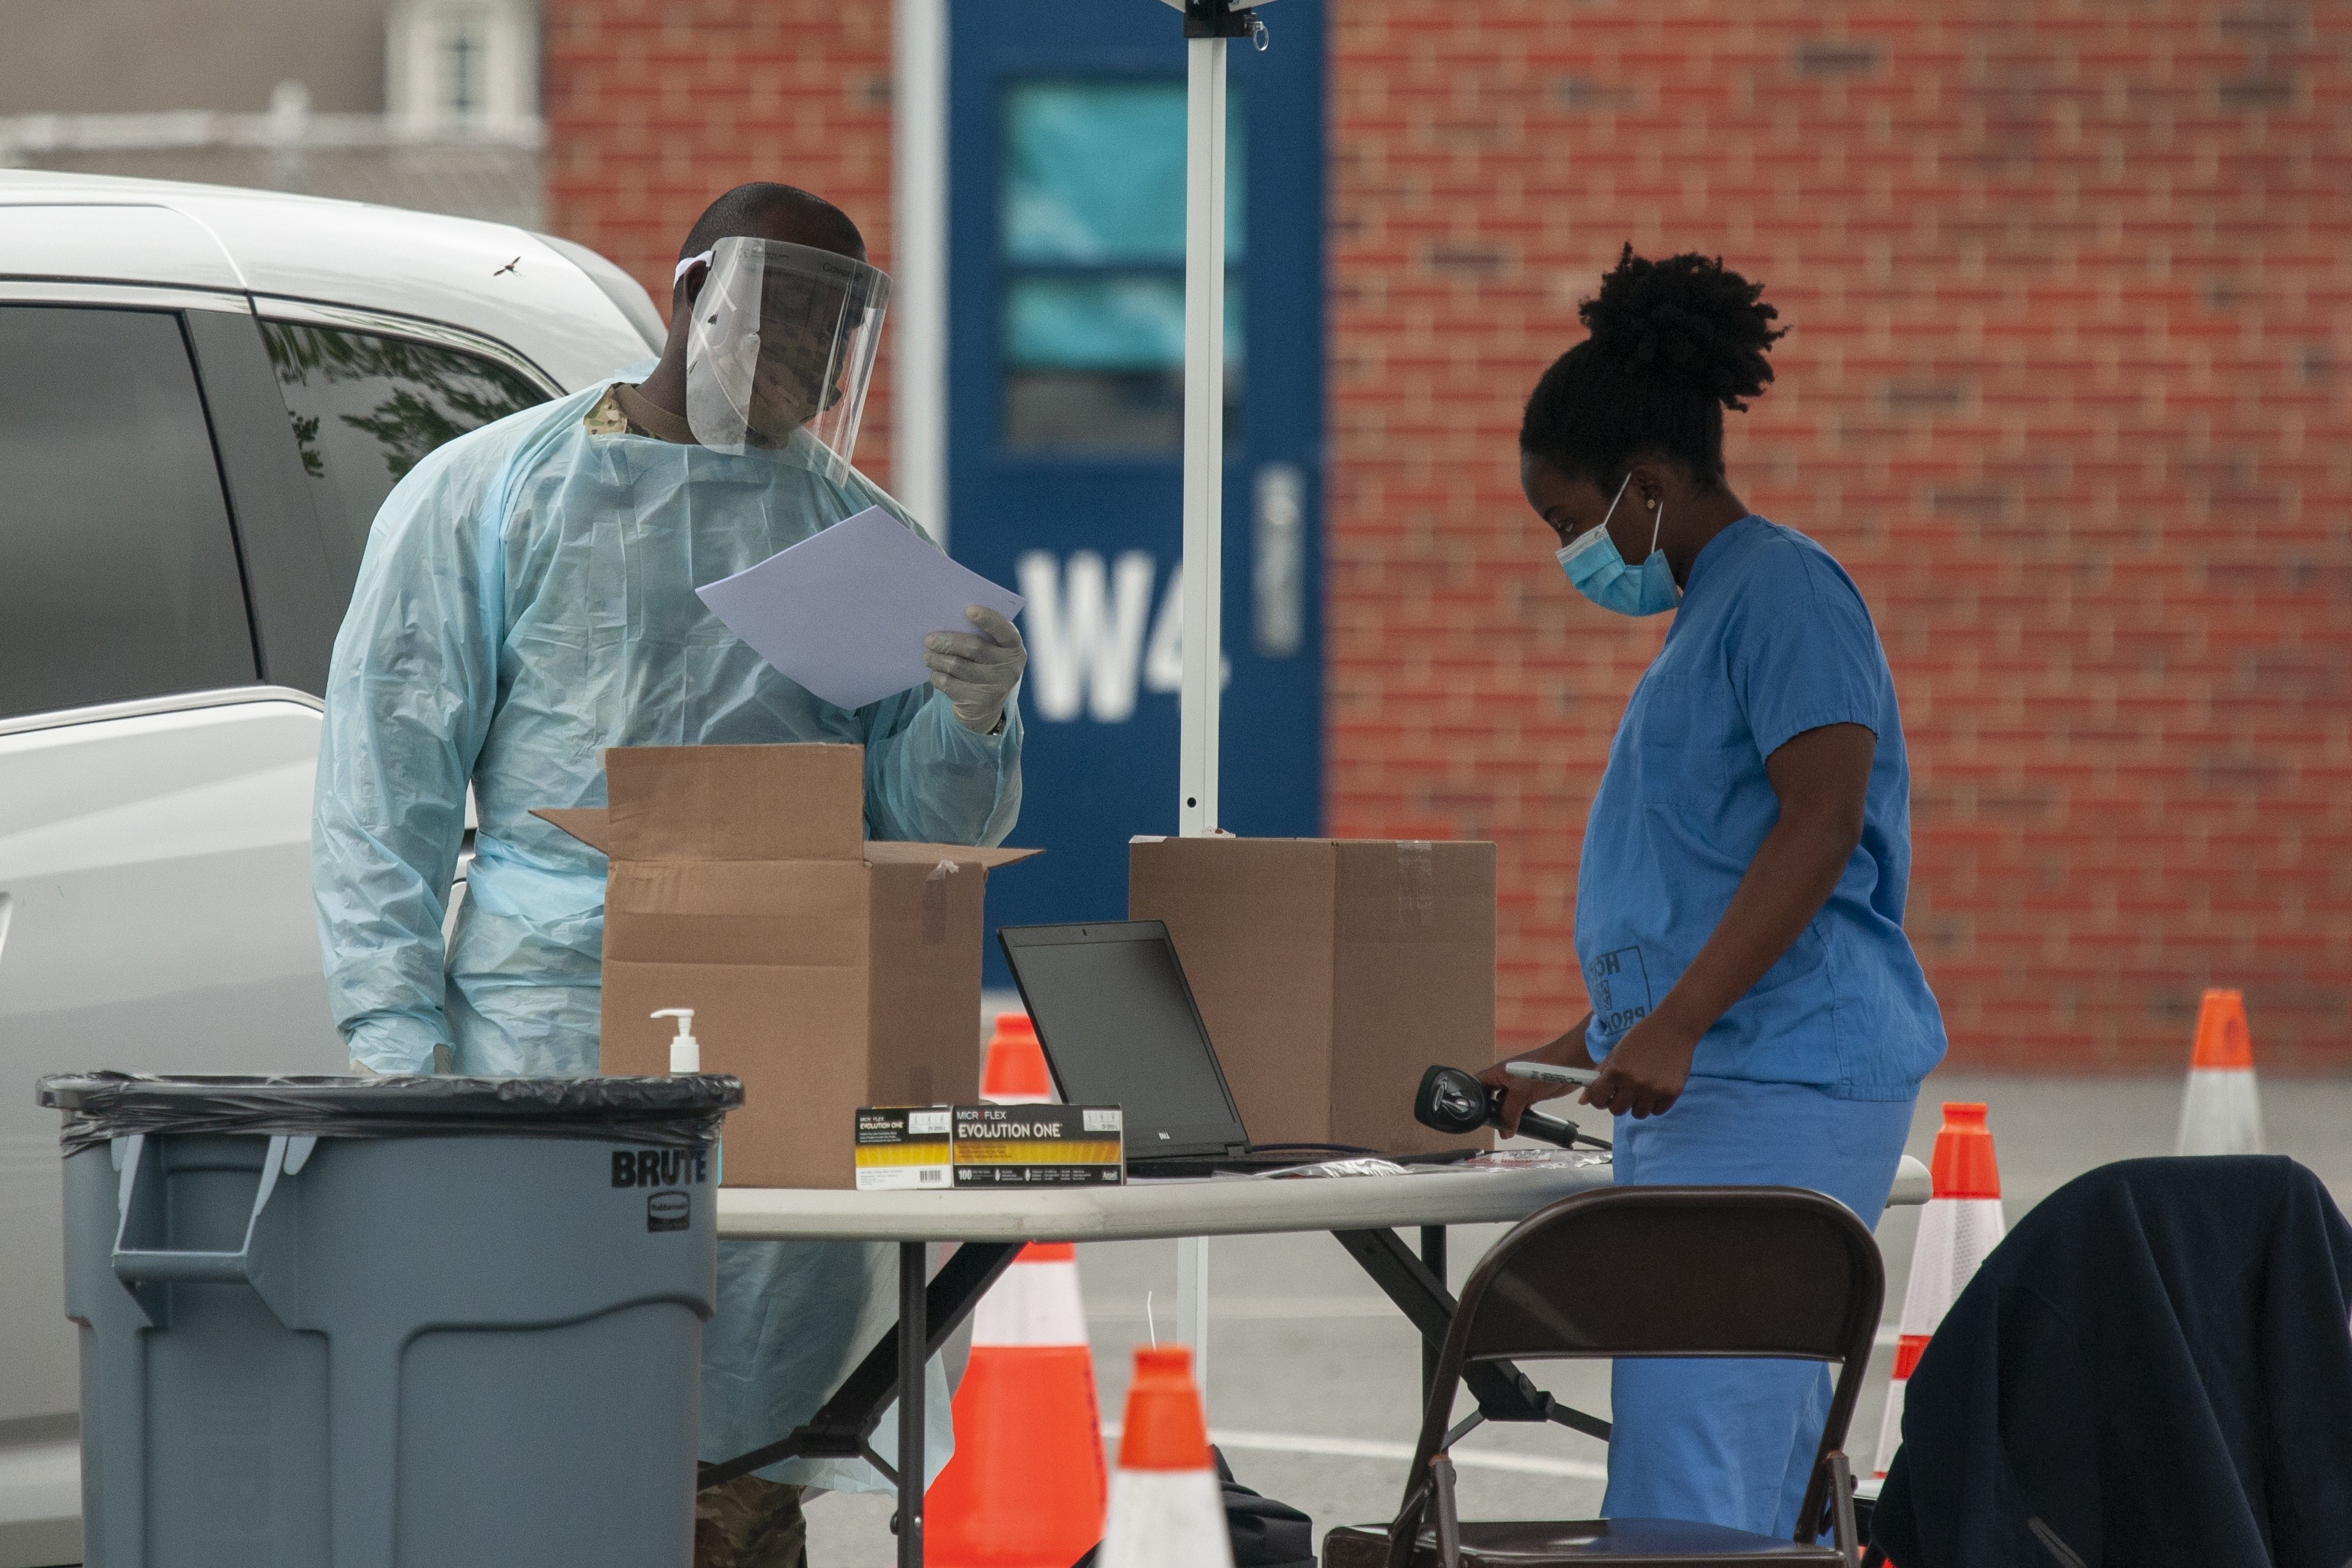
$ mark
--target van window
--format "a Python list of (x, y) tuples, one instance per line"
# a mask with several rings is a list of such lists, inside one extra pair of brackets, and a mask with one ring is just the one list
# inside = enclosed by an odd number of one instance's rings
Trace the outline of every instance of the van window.
[(343, 329), (265, 321), (261, 325), (327, 538), (330, 559), (345, 591), (352, 583), (374, 516), (392, 488), (425, 455), (448, 440), (545, 399), (545, 394), (516, 372), (480, 357), (437, 345)]
[(256, 681), (257, 665), (231, 526), (205, 415), (178, 315), (153, 310), (0, 304), (0, 718)]

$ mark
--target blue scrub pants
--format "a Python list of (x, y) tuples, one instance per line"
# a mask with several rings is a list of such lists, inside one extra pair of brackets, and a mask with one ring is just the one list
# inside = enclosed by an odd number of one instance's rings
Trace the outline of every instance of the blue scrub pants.
[[(1829, 1407), (1833, 1380), (1824, 1363), (1785, 1360), (1675, 1359), (1618, 1359), (1612, 1372), (1612, 1426), (1603, 1511), (1608, 1517), (1698, 1521), (1790, 1539)], [(1839, 1200), (1874, 1227), (1883, 1210), (1907, 1136), (1915, 1101), (1845, 1100), (1815, 1087), (1694, 1076), (1674, 1107), (1661, 1117), (1615, 1119), (1614, 1178), (1618, 1184), (1788, 1185), (1820, 1191)]]

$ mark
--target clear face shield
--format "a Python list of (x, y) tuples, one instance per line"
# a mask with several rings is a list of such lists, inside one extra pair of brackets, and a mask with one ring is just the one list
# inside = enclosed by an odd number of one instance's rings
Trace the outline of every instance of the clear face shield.
[(824, 249), (779, 241), (733, 236), (716, 243), (703, 286), (691, 308), (687, 356), (687, 415), (697, 441), (719, 451), (771, 450), (803, 464), (837, 483), (846, 479), (877, 352), (891, 281), (887, 275), (864, 262)]

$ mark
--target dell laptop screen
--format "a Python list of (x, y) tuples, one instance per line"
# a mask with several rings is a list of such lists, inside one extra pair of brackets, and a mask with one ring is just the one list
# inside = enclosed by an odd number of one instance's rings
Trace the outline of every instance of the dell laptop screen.
[(1122, 1106), (1129, 1158), (1237, 1153), (1247, 1148), (1246, 1135), (1162, 922), (1125, 922), (1000, 928), (999, 938), (1066, 1103)]

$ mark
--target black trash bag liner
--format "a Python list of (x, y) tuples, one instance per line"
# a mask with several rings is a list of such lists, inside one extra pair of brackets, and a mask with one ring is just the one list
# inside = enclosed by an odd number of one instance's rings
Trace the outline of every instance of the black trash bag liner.
[[(1317, 1568), (1311, 1518), (1306, 1513), (1237, 1483), (1221, 1451), (1213, 1447), (1210, 1452), (1221, 1479), (1235, 1568)], [(1074, 1563), (1074, 1568), (1094, 1568), (1099, 1544)]]
[(575, 1139), (677, 1148), (700, 1147), (717, 1138), (723, 1113), (744, 1103), (741, 1080), (730, 1075), (703, 1074), (653, 1077), (488, 1078), (442, 1076), (153, 1075), (98, 1071), (45, 1077), (37, 1084), (40, 1104), (64, 1112), (61, 1149), (68, 1156), (131, 1134), (257, 1134), (359, 1138), (450, 1135)]

